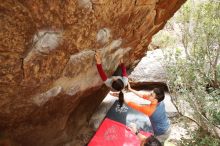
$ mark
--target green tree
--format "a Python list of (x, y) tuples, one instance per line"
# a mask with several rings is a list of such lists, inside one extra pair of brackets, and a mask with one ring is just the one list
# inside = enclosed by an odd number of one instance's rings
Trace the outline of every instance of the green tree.
[(181, 114), (190, 118), (196, 122), (204, 131), (218, 137), (217, 131), (220, 127), (220, 58), (220, 2), (215, 0), (199, 1), (188, 0), (184, 6), (180, 10), (171, 21), (168, 25), (178, 25), (179, 29), (179, 35), (175, 35), (180, 38), (178, 38), (173, 46), (177, 45), (181, 47), (165, 53), (167, 62), (166, 66), (168, 78), (168, 84), (171, 94), (173, 94), (172, 99)]

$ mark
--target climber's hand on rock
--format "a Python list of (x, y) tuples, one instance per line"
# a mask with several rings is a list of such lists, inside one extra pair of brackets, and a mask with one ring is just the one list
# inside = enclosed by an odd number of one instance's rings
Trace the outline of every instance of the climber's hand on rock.
[(120, 64), (124, 63), (123, 58), (123, 56), (120, 60)]
[(97, 64), (101, 64), (101, 61), (100, 52), (96, 52), (95, 55), (96, 62)]
[(129, 91), (131, 91), (131, 87), (129, 82), (128, 81), (127, 87)]

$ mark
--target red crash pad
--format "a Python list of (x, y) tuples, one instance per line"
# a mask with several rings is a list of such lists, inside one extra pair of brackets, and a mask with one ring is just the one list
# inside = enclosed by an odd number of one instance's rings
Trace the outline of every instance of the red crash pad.
[[(96, 133), (88, 145), (89, 146), (140, 146), (140, 142), (139, 138), (124, 125), (118, 122), (106, 118), (98, 129)], [(141, 131), (142, 134), (150, 137), (151, 133)]]

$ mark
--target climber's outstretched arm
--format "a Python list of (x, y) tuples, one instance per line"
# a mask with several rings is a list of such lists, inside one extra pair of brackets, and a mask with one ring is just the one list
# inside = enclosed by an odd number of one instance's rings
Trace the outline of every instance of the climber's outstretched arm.
[(101, 62), (101, 57), (99, 52), (96, 52), (95, 56), (97, 69), (99, 73), (99, 74), (103, 81), (106, 81), (107, 79), (107, 77), (104, 71), (103, 70)]

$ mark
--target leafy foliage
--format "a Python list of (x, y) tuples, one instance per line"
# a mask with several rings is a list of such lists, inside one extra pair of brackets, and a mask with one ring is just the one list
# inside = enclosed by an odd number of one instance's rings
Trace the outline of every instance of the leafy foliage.
[[(188, 0), (184, 6), (179, 10), (166, 27), (166, 33), (162, 32), (152, 41), (160, 45), (173, 48), (172, 50), (168, 49), (165, 50), (166, 66), (168, 80), (168, 84), (170, 91), (173, 95), (172, 100), (182, 114), (195, 120), (205, 133), (211, 133), (212, 136), (217, 136), (216, 128), (220, 123), (220, 50), (220, 2), (211, 0), (201, 1)], [(211, 141), (210, 136), (205, 136), (202, 140), (197, 134), (194, 138), (198, 145), (205, 145), (209, 143), (215, 145), (215, 141)], [(171, 41), (173, 44), (164, 43), (163, 38), (167, 41)], [(167, 32), (171, 31), (172, 37), (168, 37)], [(175, 32), (175, 41), (173, 38), (173, 32)], [(191, 145), (196, 145), (192, 141)]]
[(214, 137), (206, 133), (200, 129), (199, 130), (194, 132), (193, 134), (192, 132), (192, 139), (182, 139), (181, 144), (179, 145), (186, 146), (219, 146), (220, 144), (220, 139)]

